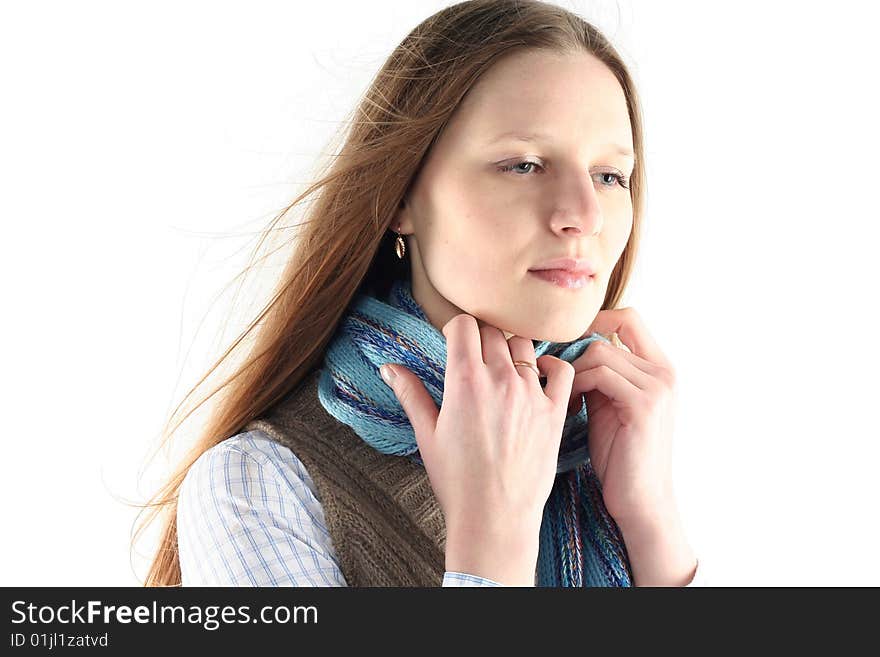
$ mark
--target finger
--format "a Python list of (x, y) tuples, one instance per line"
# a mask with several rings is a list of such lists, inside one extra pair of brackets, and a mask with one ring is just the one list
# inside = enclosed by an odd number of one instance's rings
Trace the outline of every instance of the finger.
[(478, 320), (482, 354), (482, 360), (492, 371), (507, 371), (511, 366), (510, 353), (503, 332), (499, 329), (482, 321)]
[[(577, 373), (605, 365), (616, 371), (633, 385), (641, 390), (645, 391), (656, 385), (656, 378), (661, 368), (648, 362), (641, 358), (624, 350), (605, 342), (597, 341), (590, 344), (585, 352), (572, 362)], [(580, 380), (575, 376), (568, 404), (569, 413), (581, 407), (581, 396), (585, 391), (581, 386)]]
[(609, 366), (639, 388), (645, 390), (654, 384), (655, 380), (653, 373), (660, 368), (639, 357), (624, 350), (604, 342), (598, 341), (590, 344), (585, 352), (574, 362), (576, 371), (586, 370), (603, 365)]
[(560, 405), (565, 404), (569, 397), (574, 377), (574, 367), (568, 362), (549, 355), (542, 355), (536, 360), (540, 370), (548, 379), (543, 389), (545, 395)]
[(442, 332), (446, 339), (447, 361), (446, 369), (447, 375), (458, 366), (467, 365), (474, 367), (483, 363), (479, 333), (476, 318), (466, 313), (460, 313), (448, 321), (442, 328)]
[(644, 392), (635, 386), (619, 373), (604, 365), (578, 372), (574, 377), (572, 385), (583, 391), (597, 390), (613, 401), (618, 403), (621, 411), (621, 420), (625, 425), (637, 421), (641, 402)]
[(387, 364), (383, 367), (390, 369), (394, 376), (386, 380), (383, 374), (383, 378), (391, 388), (412, 425), (416, 440), (420, 451), (431, 441), (436, 428), (439, 412), (438, 407), (418, 376), (405, 367), (399, 364)]
[(529, 368), (525, 367), (518, 367), (512, 364), (516, 361), (523, 361), (537, 365), (537, 361), (533, 341), (521, 336), (513, 336), (507, 340), (508, 352), (508, 360), (520, 376), (532, 379), (540, 386), (540, 375)]
[(593, 322), (582, 337), (598, 332), (606, 335), (616, 333), (632, 354), (648, 362), (668, 368), (672, 368), (671, 364), (647, 329), (639, 314), (631, 307), (619, 309), (600, 310)]

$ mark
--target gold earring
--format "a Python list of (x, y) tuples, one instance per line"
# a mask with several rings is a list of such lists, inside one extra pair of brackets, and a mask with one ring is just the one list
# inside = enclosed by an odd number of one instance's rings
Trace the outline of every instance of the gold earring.
[(399, 259), (403, 259), (405, 254), (405, 242), (402, 236), (399, 232), (395, 231), (397, 235), (395, 246), (396, 255)]

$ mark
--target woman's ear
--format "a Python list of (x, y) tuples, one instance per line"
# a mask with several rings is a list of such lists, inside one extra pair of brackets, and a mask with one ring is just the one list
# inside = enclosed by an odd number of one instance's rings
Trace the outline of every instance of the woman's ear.
[(391, 224), (391, 229), (396, 232), (405, 235), (411, 234), (412, 232), (410, 222), (408, 217), (407, 208), (408, 203), (406, 197), (405, 197), (400, 200), (399, 208), (392, 219)]

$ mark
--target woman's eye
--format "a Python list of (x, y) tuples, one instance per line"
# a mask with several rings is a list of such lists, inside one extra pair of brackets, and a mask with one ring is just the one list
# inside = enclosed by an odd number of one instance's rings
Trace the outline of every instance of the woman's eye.
[[(510, 172), (522, 176), (531, 173), (533, 169), (526, 170), (520, 167), (541, 167), (538, 163), (527, 161), (521, 161), (508, 165), (499, 167), (499, 171), (506, 172)], [(619, 185), (621, 188), (628, 189), (628, 178), (622, 175), (611, 172), (601, 172), (595, 175), (606, 177), (610, 177), (610, 180), (603, 180), (602, 185), (609, 188)]]
[(612, 172), (603, 172), (597, 175), (604, 176), (610, 176), (612, 179), (609, 185), (605, 185), (609, 187), (619, 184), (621, 188), (628, 189), (628, 178), (619, 174), (616, 174)]
[(531, 172), (532, 170), (525, 171), (517, 167), (524, 166), (539, 166), (538, 164), (533, 162), (527, 161), (524, 161), (516, 163), (510, 165), (499, 167), (500, 171), (510, 172), (514, 172), (518, 174), (526, 174)]

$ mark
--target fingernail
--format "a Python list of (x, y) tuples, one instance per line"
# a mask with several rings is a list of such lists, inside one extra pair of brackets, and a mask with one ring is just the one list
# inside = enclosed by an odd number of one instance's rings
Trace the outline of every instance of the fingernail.
[(391, 366), (385, 365), (380, 366), (380, 374), (384, 381), (390, 386), (393, 380), (396, 376), (396, 374)]

